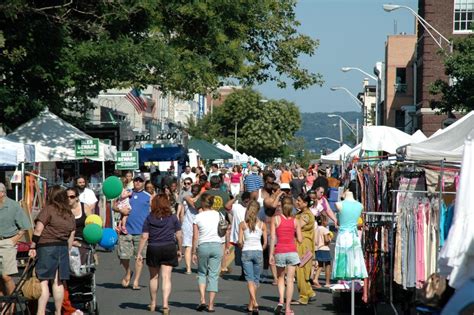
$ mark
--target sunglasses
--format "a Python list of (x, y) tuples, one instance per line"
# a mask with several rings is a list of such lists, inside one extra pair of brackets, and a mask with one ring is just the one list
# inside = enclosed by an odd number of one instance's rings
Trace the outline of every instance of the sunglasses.
[(184, 185), (191, 185), (193, 183), (189, 182), (184, 182)]
[(68, 198), (70, 199), (74, 199), (78, 197), (75, 195), (69, 195)]

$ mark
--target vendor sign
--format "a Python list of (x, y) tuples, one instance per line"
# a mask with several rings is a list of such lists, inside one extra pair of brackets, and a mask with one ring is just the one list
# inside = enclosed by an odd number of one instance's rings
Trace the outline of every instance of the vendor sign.
[(76, 139), (75, 142), (75, 153), (76, 157), (98, 157), (99, 155), (99, 139)]
[(138, 151), (118, 151), (117, 154), (116, 165), (116, 169), (119, 170), (134, 170), (139, 168), (139, 166)]

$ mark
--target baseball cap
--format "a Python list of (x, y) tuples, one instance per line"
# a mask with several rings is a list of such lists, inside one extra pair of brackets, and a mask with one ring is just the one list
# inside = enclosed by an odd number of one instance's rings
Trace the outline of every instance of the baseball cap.
[(283, 190), (287, 189), (288, 190), (292, 189), (291, 188), (289, 184), (287, 183), (281, 183), (280, 185), (280, 189)]
[(144, 182), (144, 179), (142, 175), (138, 175), (134, 177), (133, 181), (139, 181)]

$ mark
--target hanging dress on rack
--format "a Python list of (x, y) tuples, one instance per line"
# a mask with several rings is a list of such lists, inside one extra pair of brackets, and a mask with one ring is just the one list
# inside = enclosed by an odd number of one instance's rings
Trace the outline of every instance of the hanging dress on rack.
[(361, 203), (357, 201), (346, 200), (342, 202), (342, 208), (339, 215), (339, 230), (336, 241), (335, 254), (335, 259), (332, 272), (332, 279), (340, 280), (361, 279), (368, 277), (360, 240), (357, 231), (357, 221), (361, 214), (363, 208)]

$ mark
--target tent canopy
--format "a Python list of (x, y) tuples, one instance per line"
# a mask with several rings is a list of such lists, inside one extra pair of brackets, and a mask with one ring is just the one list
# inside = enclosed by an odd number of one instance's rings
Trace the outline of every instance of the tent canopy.
[(440, 161), (445, 159), (446, 161), (459, 163), (462, 161), (462, 157), (464, 146), (464, 142), (468, 135), (474, 128), (474, 111), (472, 111), (448, 127), (439, 131), (434, 135), (424, 141), (414, 144), (408, 145), (405, 149), (405, 157), (410, 160), (417, 160)]
[(201, 158), (206, 160), (227, 159), (232, 159), (233, 155), (225, 151), (220, 149), (214, 145), (204, 140), (198, 139), (191, 139), (188, 144), (189, 148), (191, 148), (198, 152)]
[(328, 155), (322, 155), (321, 158), (321, 162), (329, 164), (335, 164), (340, 163), (340, 162), (345, 160), (345, 158), (352, 150), (348, 145), (344, 144), (343, 145), (333, 152)]
[[(35, 149), (33, 145), (26, 144), (10, 141), (4, 138), (0, 138), (0, 165), (7, 166), (16, 166), (20, 163), (24, 162), (27, 163), (35, 161)], [(7, 158), (7, 154), (9, 155)]]
[(364, 126), (363, 131), (362, 150), (367, 151), (384, 151), (390, 154), (395, 154), (397, 149), (402, 146), (415, 142), (412, 136), (395, 128), (386, 126)]
[[(8, 140), (35, 145), (35, 162), (42, 162), (65, 161), (82, 159), (75, 156), (75, 139), (93, 139), (93, 138), (72, 125), (63, 120), (46, 109), (36, 117), (30, 120), (5, 137)], [(99, 161), (104, 161), (115, 160), (116, 152), (116, 147), (99, 142), (99, 157), (91, 157), (88, 159)]]

